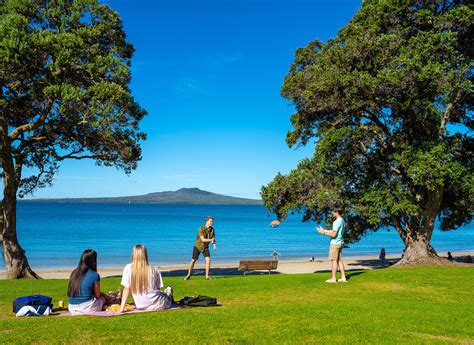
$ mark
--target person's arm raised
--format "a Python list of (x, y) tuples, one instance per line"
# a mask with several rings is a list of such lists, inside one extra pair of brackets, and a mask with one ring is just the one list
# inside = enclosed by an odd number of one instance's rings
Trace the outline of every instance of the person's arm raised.
[(337, 236), (337, 232), (332, 230), (327, 230), (320, 227), (317, 227), (316, 229), (318, 233), (325, 235), (329, 237), (334, 238)]

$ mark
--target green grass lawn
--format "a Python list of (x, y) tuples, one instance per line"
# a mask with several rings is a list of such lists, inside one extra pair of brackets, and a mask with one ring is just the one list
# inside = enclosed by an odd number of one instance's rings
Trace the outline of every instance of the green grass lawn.
[[(329, 277), (328, 273), (297, 275), (257, 275), (216, 277), (211, 281), (205, 281), (203, 277), (195, 277), (186, 282), (179, 278), (164, 278), (166, 284), (173, 285), (177, 299), (186, 295), (205, 294), (216, 297), (223, 306), (210, 308), (193, 308), (107, 318), (85, 317), (33, 317), (16, 318), (11, 310), (11, 301), (22, 295), (41, 294), (52, 296), (55, 305), (59, 299), (68, 300), (65, 296), (67, 280), (0, 280), (0, 343), (91, 343), (106, 342), (215, 343), (391, 343), (463, 343), (474, 344), (474, 269), (465, 267), (433, 268), (422, 267), (410, 269), (391, 269), (349, 272), (349, 283), (328, 284), (323, 281)], [(101, 283), (103, 291), (114, 290), (119, 286), (119, 278), (102, 278)]]

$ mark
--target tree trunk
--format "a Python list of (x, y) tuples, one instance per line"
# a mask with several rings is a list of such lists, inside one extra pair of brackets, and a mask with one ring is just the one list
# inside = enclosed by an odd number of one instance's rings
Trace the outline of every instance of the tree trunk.
[(8, 205), (8, 203), (4, 203), (4, 224), (2, 238), (2, 252), (7, 272), (6, 273), (7, 278), (11, 279), (28, 278), (40, 278), (30, 267), (24, 251), (18, 242), (16, 231), (16, 201), (12, 204)]
[(409, 235), (406, 239), (405, 245), (406, 245), (405, 251), (402, 258), (398, 263), (400, 265), (404, 265), (417, 264), (432, 261), (432, 260), (436, 261), (439, 257), (434, 249), (431, 245), (429, 239), (425, 238), (425, 236), (419, 234), (415, 237)]
[(40, 278), (30, 267), (24, 251), (18, 242), (16, 230), (16, 209), (17, 201), (16, 196), (18, 187), (16, 182), (14, 166), (9, 144), (6, 140), (2, 142), (1, 151), (2, 166), (3, 170), (4, 196), (2, 203), (3, 209), (3, 223), (1, 239), (2, 245), (2, 252), (7, 272), (6, 271), (7, 278), (13, 279), (26, 278)]
[(427, 198), (423, 213), (412, 219), (411, 223), (406, 217), (405, 222), (405, 230), (402, 229), (401, 222), (401, 218), (393, 218), (394, 224), (405, 245), (405, 251), (401, 259), (396, 265), (448, 265), (452, 264), (447, 259), (439, 257), (435, 250), (430, 243), (434, 229), (436, 216), (438, 214), (443, 196), (443, 189), (439, 188), (431, 193)]
[(439, 257), (437, 253), (430, 243), (431, 238), (434, 227), (434, 219), (429, 226), (425, 226), (413, 229), (406, 233), (404, 238), (405, 248), (403, 256), (396, 264), (398, 266), (421, 265), (431, 265), (442, 266), (451, 265), (452, 263), (445, 258)]
[(3, 202), (2, 201), (0, 204), (0, 244), (3, 240), (4, 222)]

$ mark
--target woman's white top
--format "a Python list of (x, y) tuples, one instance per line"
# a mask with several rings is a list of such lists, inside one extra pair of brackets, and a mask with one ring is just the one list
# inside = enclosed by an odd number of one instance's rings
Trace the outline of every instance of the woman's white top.
[[(149, 275), (149, 285), (146, 293), (140, 294), (132, 293), (135, 304), (138, 309), (147, 309), (153, 306), (162, 305), (163, 301), (164, 295), (159, 289), (163, 287), (163, 283), (160, 271), (156, 268), (150, 266)], [(123, 273), (121, 284), (126, 288), (131, 288), (131, 278), (132, 264), (130, 263), (125, 266)]]

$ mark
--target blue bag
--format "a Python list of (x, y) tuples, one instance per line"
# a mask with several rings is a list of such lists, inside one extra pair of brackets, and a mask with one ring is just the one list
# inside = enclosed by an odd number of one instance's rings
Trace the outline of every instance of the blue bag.
[(38, 305), (40, 306), (24, 306), (20, 308), (16, 314), (17, 317), (28, 316), (47, 316), (51, 314), (51, 308), (48, 306), (42, 305)]
[(24, 306), (31, 306), (35, 307), (42, 306), (50, 307), (52, 310), (52, 298), (48, 296), (42, 295), (33, 295), (29, 296), (26, 296), (20, 297), (14, 300), (13, 303), (13, 312), (16, 313)]

